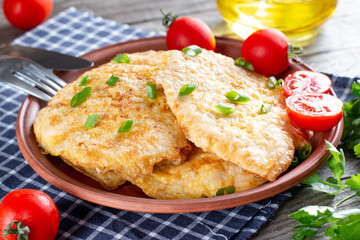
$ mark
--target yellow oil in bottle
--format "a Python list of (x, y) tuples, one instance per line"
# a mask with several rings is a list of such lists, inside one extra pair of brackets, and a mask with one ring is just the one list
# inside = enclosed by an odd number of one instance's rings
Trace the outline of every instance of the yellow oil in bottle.
[(275, 28), (283, 32), (293, 44), (300, 46), (307, 46), (319, 33), (321, 28), (321, 24), (329, 18), (335, 10), (337, 0), (217, 0), (218, 9), (234, 33), (244, 39), (256, 30), (264, 28)]

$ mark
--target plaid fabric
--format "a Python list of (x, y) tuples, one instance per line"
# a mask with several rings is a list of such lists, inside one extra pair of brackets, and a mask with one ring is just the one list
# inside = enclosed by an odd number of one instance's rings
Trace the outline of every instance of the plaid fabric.
[[(106, 207), (81, 200), (58, 189), (48, 183), (35, 173), (25, 160), (19, 150), (15, 135), (15, 125), (17, 114), (25, 95), (10, 87), (0, 82), (0, 199), (14, 189), (28, 188), (41, 190), (53, 198), (59, 210), (60, 218), (60, 226), (57, 239), (177, 239), (249, 239), (265, 222), (273, 217), (275, 212), (284, 201), (290, 197), (294, 188), (270, 198), (254, 203), (230, 209), (209, 212), (178, 214), (156, 214), (126, 211)], [(70, 8), (61, 13), (15, 40), (12, 44), (43, 48), (73, 55), (79, 55), (109, 44), (157, 35), (157, 33), (144, 31), (94, 16), (90, 13)], [(347, 100), (351, 97), (350, 88), (353, 79), (332, 76), (334, 89), (342, 100)]]

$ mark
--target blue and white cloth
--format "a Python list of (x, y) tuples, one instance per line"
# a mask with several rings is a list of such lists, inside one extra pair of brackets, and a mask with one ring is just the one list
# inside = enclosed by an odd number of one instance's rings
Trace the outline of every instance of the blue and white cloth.
[[(73, 240), (92, 239), (187, 239), (248, 239), (261, 228), (264, 223), (273, 217), (280, 205), (290, 197), (294, 188), (270, 198), (246, 205), (224, 210), (196, 213), (174, 214), (157, 214), (126, 211), (102, 206), (85, 201), (60, 190), (50, 184), (43, 179), (33, 170), (22, 156), (17, 143), (15, 133), (15, 125), (18, 111), (26, 95), (0, 82), (0, 199), (14, 189), (27, 188), (40, 190), (52, 197), (58, 208), (60, 216), (60, 224), (57, 239), (69, 239)], [(69, 8), (13, 41), (12, 44), (42, 48), (72, 55), (78, 56), (103, 46), (115, 43), (158, 35), (158, 33), (145, 31), (98, 17), (86, 11), (81, 11), (74, 8)], [(352, 95), (349, 91), (353, 79), (332, 76), (334, 89), (342, 100), (346, 100)]]

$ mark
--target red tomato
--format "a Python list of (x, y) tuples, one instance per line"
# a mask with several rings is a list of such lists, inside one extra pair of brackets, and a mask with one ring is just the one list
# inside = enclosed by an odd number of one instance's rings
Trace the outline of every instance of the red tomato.
[(204, 22), (199, 19), (191, 17), (183, 17), (176, 20), (172, 23), (168, 29), (166, 37), (166, 43), (169, 50), (172, 49), (181, 50), (185, 47), (192, 45), (196, 45), (202, 48), (215, 51), (216, 45), (215, 39), (214, 35), (211, 30)]
[(33, 28), (41, 23), (46, 20), (49, 16), (52, 10), (53, 4), (52, 0), (3, 0), (3, 7), (4, 13), (9, 22), (15, 27), (24, 30), (28, 30)]
[(283, 82), (282, 88), (284, 93), (287, 97), (291, 95), (297, 94), (316, 93), (328, 93), (330, 89), (331, 85), (331, 80), (326, 75), (319, 73), (311, 71), (307, 71), (298, 71), (291, 74), (286, 77)]
[(291, 120), (297, 125), (305, 129), (315, 131), (325, 131), (330, 129), (337, 125), (342, 118), (343, 114), (343, 104), (341, 100), (331, 95), (325, 94), (300, 94), (296, 95), (292, 95), (286, 99), (286, 106), (288, 114)]
[[(6, 229), (10, 222), (15, 221), (13, 220), (22, 221), (23, 225), (28, 227), (30, 231), (28, 235), (28, 240), (50, 240), (56, 237), (59, 225), (59, 214), (56, 206), (53, 200), (46, 194), (40, 191), (31, 189), (19, 189), (11, 192), (4, 197), (0, 204), (0, 232), (3, 233), (4, 229)], [(4, 239), (11, 240), (15, 239), (15, 234), (10, 234)]]
[(270, 28), (259, 30), (250, 35), (243, 43), (242, 50), (242, 57), (247, 61), (251, 63), (254, 67), (254, 71), (261, 74), (268, 76), (273, 76), (281, 73), (287, 68), (289, 64), (288, 55), (288, 47), (289, 41), (285, 35), (281, 31)]

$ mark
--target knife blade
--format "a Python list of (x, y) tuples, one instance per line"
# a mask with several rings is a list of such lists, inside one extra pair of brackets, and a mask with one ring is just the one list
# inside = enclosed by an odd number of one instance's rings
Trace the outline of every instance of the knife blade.
[(61, 70), (73, 70), (87, 68), (93, 66), (93, 62), (88, 60), (68, 55), (53, 51), (38, 48), (26, 47), (16, 45), (12, 45), (2, 44), (0, 47), (0, 55), (4, 55), (15, 56), (23, 57), (36, 62), (48, 69)]

